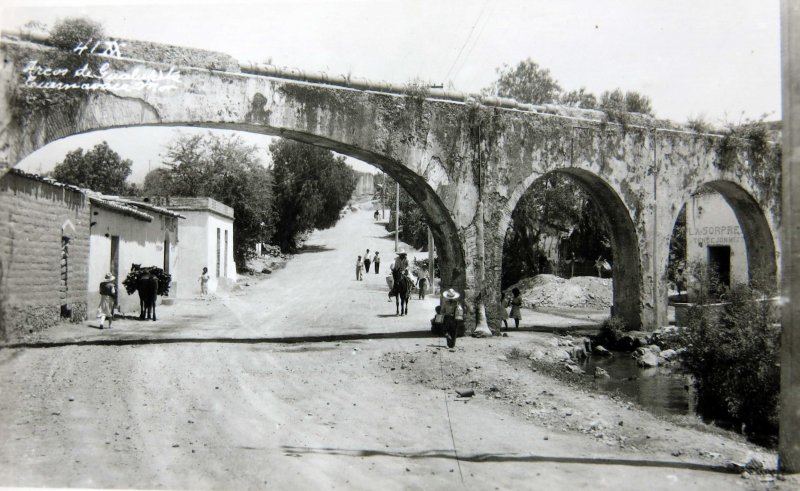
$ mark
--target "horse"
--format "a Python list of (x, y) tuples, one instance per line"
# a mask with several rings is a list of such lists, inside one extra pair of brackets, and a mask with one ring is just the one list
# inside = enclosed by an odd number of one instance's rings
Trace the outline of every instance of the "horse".
[(410, 297), (414, 284), (413, 280), (408, 276), (402, 275), (399, 280), (395, 281), (395, 285), (394, 290), (396, 302), (397, 315), (408, 315), (408, 305)]
[[(156, 302), (159, 286), (159, 281), (157, 276), (147, 269), (143, 269), (136, 282), (136, 289), (138, 292), (140, 300), (140, 320), (150, 319), (156, 322)], [(131, 271), (136, 271), (141, 269), (139, 264), (132, 264)]]

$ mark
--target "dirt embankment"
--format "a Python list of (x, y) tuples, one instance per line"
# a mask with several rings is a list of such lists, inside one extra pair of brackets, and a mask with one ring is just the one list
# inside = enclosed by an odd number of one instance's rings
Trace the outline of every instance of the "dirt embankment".
[(511, 289), (515, 287), (520, 289), (524, 307), (529, 308), (545, 307), (568, 308), (608, 309), (612, 305), (613, 297), (613, 287), (611, 279), (586, 276), (575, 277), (568, 279), (548, 274), (541, 274), (536, 276), (524, 279), (507, 289), (507, 295), (510, 295)]
[[(540, 333), (521, 333), (490, 340), (459, 339), (456, 350), (463, 356), (451, 356), (443, 363), (442, 348), (428, 345), (413, 351), (385, 353), (380, 361), (382, 367), (405, 382), (448, 391), (464, 388), (475, 390), (474, 401), (490, 401), (498, 410), (559, 433), (579, 433), (608, 447), (609, 451), (629, 458), (697, 463), (743, 471), (748, 462), (753, 467), (775, 468), (776, 457), (774, 453), (745, 441), (741, 436), (703, 424), (699, 419), (687, 417), (660, 418), (646, 411), (620, 396), (601, 393), (588, 388), (577, 379), (586, 375), (573, 374), (566, 368), (569, 344), (579, 344), (581, 339)], [(759, 482), (773, 481), (773, 476), (753, 477)]]

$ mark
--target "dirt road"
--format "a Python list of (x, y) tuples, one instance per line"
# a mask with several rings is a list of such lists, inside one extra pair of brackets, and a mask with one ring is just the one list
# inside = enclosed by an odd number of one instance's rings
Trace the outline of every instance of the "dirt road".
[[(728, 461), (745, 462), (753, 456), (773, 467), (775, 456), (727, 435), (691, 430), (657, 418), (610, 397), (592, 394), (528, 370), (524, 358), (514, 358), (522, 349), (549, 343), (553, 336), (528, 332), (488, 340), (461, 339), (455, 351), (446, 350), (440, 338), (406, 336), (426, 326), (434, 300), (412, 302), (410, 317), (394, 317), (394, 304), (386, 302), (383, 274), (356, 283), (353, 265), (362, 249), (392, 250), (377, 226), (370, 227), (371, 209), (346, 216), (340, 227), (314, 235), (312, 244), (318, 252), (300, 255), (270, 279), (213, 301), (192, 301), (163, 309), (162, 319), (155, 323), (120, 322), (110, 331), (98, 331), (86, 326), (66, 326), (40, 337), (43, 341), (146, 340), (154, 343), (0, 349), (0, 486), (178, 489), (580, 489), (792, 489), (798, 481), (776, 481), (769, 475), (744, 476), (721, 471)], [(295, 344), (261, 342), (283, 336), (343, 333), (396, 332), (398, 337)], [(453, 389), (464, 385), (476, 389), (474, 398), (458, 398)]]

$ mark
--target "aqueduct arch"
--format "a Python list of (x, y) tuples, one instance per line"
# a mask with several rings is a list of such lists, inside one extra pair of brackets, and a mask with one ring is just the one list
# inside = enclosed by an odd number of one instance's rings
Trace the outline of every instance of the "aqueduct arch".
[[(561, 174), (569, 177), (581, 187), (597, 205), (606, 222), (610, 236), (614, 253), (614, 261), (612, 270), (613, 282), (613, 314), (619, 317), (628, 325), (636, 325), (640, 322), (642, 309), (641, 298), (636, 294), (642, 291), (640, 258), (637, 234), (629, 211), (617, 193), (599, 176), (588, 170), (577, 168), (562, 168), (540, 175), (529, 176), (513, 193), (507, 205), (511, 211), (503, 216), (498, 225), (498, 238), (501, 232), (507, 229), (511, 220), (511, 214), (524, 194), (538, 181), (552, 174)], [(502, 258), (503, 246), (503, 238), (495, 244), (497, 254)], [(499, 282), (499, 273), (496, 280)]]
[(766, 215), (750, 192), (737, 183), (725, 180), (718, 180), (705, 183), (691, 192), (693, 196), (706, 187), (720, 194), (733, 212), (741, 228), (747, 256), (748, 274), (749, 281), (755, 285), (763, 287), (773, 287), (778, 285), (778, 252), (775, 247), (776, 239), (773, 235), (769, 221)]
[[(630, 318), (630, 326), (652, 328), (666, 324), (666, 268), (672, 225), (689, 191), (704, 182), (732, 182), (748, 192), (754, 201), (739, 205), (747, 217), (754, 206), (761, 210), (767, 225), (754, 223), (753, 235), (760, 240), (771, 235), (776, 255), (781, 198), (763, 174), (780, 173), (780, 160), (769, 160), (760, 169), (753, 165), (746, 149), (735, 150), (735, 158), (721, 166), (715, 142), (719, 137), (688, 132), (671, 123), (633, 115), (614, 122), (604, 113), (549, 106), (534, 106), (501, 99), (369, 82), (241, 65), (209, 70), (205, 65), (172, 67), (161, 62), (114, 58), (112, 70), (177, 69), (181, 77), (174, 91), (143, 90), (57, 91), (27, 86), (23, 68), (34, 59), (41, 66), (56, 63), (58, 51), (40, 44), (4, 37), (0, 43), (4, 56), (0, 77), (0, 173), (34, 150), (65, 136), (95, 130), (150, 125), (221, 128), (280, 136), (329, 148), (369, 163), (387, 172), (409, 192), (430, 220), (443, 261), (445, 284), (463, 290), (468, 314), (478, 298), (497, 299), (505, 228), (518, 198), (536, 178), (553, 171), (565, 172), (583, 184), (612, 216), (616, 250), (630, 251), (633, 256), (624, 266), (617, 257), (615, 278), (638, 291), (629, 294), (638, 300), (619, 303), (620, 314)], [(157, 48), (148, 52), (158, 57)]]

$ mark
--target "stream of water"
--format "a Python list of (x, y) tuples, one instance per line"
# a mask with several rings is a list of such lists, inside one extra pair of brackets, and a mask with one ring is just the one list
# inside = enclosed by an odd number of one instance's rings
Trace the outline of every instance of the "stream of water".
[(695, 415), (695, 393), (691, 381), (684, 376), (673, 372), (665, 368), (639, 368), (630, 353), (620, 352), (614, 352), (614, 357), (603, 357), (591, 356), (583, 363), (582, 367), (588, 374), (593, 374), (596, 366), (602, 368), (608, 372), (611, 378), (598, 378), (594, 379), (597, 388), (610, 393), (619, 393), (643, 407), (656, 414)]

